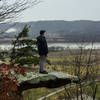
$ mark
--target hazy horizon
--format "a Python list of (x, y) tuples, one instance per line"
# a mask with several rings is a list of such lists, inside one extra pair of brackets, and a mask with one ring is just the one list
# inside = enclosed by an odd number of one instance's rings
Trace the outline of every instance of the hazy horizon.
[(15, 22), (20, 22), (24, 23), (25, 22), (25, 23), (29, 22), (33, 22), (46, 21), (64, 21), (68, 22), (66, 21), (70, 22), (74, 21), (72, 22), (77, 21), (88, 21), (99, 22), (100, 20), (86, 20), (82, 19), (84, 20), (36, 20), (26, 21), (18, 21), (18, 20)]

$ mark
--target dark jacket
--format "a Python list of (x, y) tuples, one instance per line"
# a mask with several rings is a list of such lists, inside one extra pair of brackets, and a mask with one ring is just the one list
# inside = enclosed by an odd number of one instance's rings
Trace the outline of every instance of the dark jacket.
[(46, 40), (44, 36), (41, 35), (37, 37), (37, 43), (39, 54), (40, 55), (46, 55), (48, 52), (48, 48)]

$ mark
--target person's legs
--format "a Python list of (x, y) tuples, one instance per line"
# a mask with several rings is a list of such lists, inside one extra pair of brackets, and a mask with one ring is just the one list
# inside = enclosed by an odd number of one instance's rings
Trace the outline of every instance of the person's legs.
[(40, 58), (40, 72), (44, 71), (44, 69), (46, 61), (46, 56), (45, 55), (41, 55)]

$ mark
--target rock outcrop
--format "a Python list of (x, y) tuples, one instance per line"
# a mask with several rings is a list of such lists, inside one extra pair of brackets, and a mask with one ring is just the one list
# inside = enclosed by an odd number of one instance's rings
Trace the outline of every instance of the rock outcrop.
[(18, 76), (18, 81), (20, 85), (18, 88), (21, 93), (22, 91), (34, 88), (44, 87), (51, 88), (55, 88), (66, 85), (67, 84), (73, 82), (77, 82), (78, 81), (76, 76), (68, 75), (70, 74), (65, 74), (61, 72), (51, 72), (48, 74), (43, 74), (32, 72), (29, 73), (28, 72), (26, 77), (25, 77), (21, 75)]

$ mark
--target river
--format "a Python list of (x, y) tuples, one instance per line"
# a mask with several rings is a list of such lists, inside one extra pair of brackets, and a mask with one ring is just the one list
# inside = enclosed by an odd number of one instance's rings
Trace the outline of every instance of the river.
[[(92, 43), (94, 44), (90, 43), (48, 43), (48, 46), (49, 48), (52, 47), (58, 48), (56, 47), (60, 48), (69, 49), (67, 48), (74, 49), (78, 49), (82, 47), (85, 49), (90, 49), (91, 48), (96, 49), (100, 49), (100, 43)], [(0, 50), (10, 50), (13, 46), (14, 45), (8, 44), (4, 43), (6, 44), (0, 44)]]

